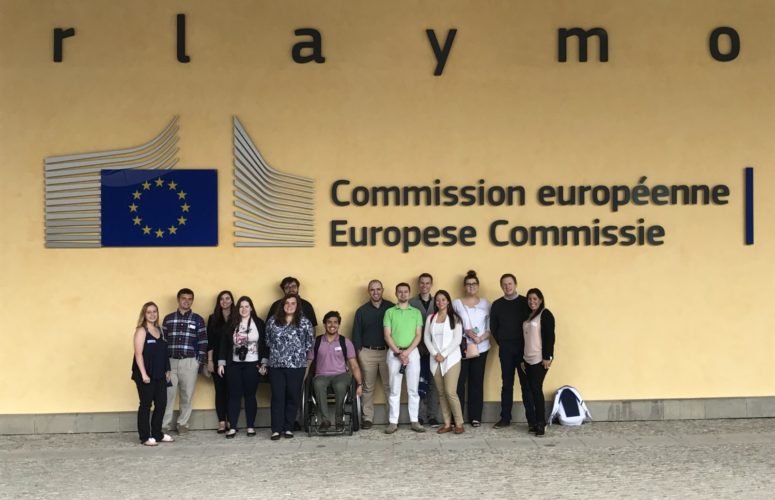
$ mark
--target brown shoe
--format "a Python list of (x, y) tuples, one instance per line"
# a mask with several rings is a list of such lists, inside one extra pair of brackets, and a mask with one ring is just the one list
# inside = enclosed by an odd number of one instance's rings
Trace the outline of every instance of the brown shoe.
[(365, 430), (371, 429), (373, 425), (372, 421), (364, 420), (361, 425), (361, 428)]
[(456, 424), (454, 432), (456, 434), (461, 434), (464, 432), (464, 428), (462, 425), (458, 426)]
[(448, 433), (452, 431), (452, 428), (450, 424), (445, 424), (437, 430), (437, 433), (440, 434)]

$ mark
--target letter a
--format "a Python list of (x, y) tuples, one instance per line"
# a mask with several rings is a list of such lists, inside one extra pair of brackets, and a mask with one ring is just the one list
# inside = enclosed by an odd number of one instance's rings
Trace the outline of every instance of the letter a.
[[(302, 28), (294, 31), (296, 36), (309, 36), (313, 39), (310, 41), (299, 42), (294, 45), (292, 49), (292, 57), (295, 62), (299, 64), (305, 64), (313, 61), (320, 64), (325, 62), (325, 58), (322, 54), (322, 39), (319, 31), (312, 28)], [(302, 55), (302, 49), (310, 49), (312, 52), (308, 55)]]

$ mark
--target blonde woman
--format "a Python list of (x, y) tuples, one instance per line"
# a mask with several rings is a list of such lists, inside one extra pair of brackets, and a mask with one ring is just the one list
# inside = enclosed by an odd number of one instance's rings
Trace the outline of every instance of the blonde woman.
[[(167, 385), (171, 376), (169, 359), (167, 355), (167, 344), (161, 332), (158, 308), (154, 302), (148, 302), (142, 307), (134, 335), (134, 354), (132, 366), (132, 378), (136, 384), (140, 401), (137, 420), (139, 438), (143, 445), (150, 446), (156, 446), (160, 442), (170, 442), (174, 441), (172, 437), (162, 432), (162, 422), (167, 402)], [(152, 403), (154, 408), (151, 416), (151, 407)]]
[(457, 392), (458, 379), (460, 372), (462, 358), (460, 348), (463, 328), (461, 319), (452, 308), (450, 295), (444, 290), (439, 290), (434, 297), (436, 312), (426, 319), (424, 341), (430, 355), (430, 366), (438, 392), (444, 424), (436, 433), (443, 434), (452, 431), (452, 416), (455, 423), (454, 431), (456, 435), (463, 432), (463, 416), (461, 406)]

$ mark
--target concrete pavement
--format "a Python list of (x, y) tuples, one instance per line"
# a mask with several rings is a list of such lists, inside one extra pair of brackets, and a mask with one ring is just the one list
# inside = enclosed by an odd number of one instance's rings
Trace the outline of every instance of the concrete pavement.
[(212, 431), (193, 431), (177, 437), (175, 443), (149, 448), (138, 445), (136, 433), (0, 436), (0, 498), (146, 498), (150, 496), (185, 498), (219, 497), (224, 498), (287, 497), (292, 498), (514, 498), (525, 495), (559, 498), (775, 498), (775, 419), (589, 423), (580, 428), (549, 427), (546, 438), (531, 437), (522, 423), (496, 431), (489, 424), (475, 430), (467, 426), (464, 435), (438, 435), (431, 429), (420, 435), (401, 425), (396, 435), (383, 435), (384, 425), (346, 437), (308, 437), (299, 433), (293, 440), (269, 441), (269, 429), (261, 429), (254, 439), (241, 433), (232, 441)]

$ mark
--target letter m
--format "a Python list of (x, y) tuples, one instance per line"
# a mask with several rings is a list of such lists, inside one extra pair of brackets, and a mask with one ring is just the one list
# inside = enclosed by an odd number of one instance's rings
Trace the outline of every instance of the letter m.
[(567, 41), (569, 37), (574, 36), (578, 38), (578, 52), (579, 62), (587, 62), (588, 58), (588, 39), (592, 36), (598, 37), (599, 45), (599, 62), (608, 62), (608, 36), (606, 30), (598, 27), (587, 30), (576, 27), (569, 29), (562, 28), (558, 30), (558, 62), (567, 62)]

